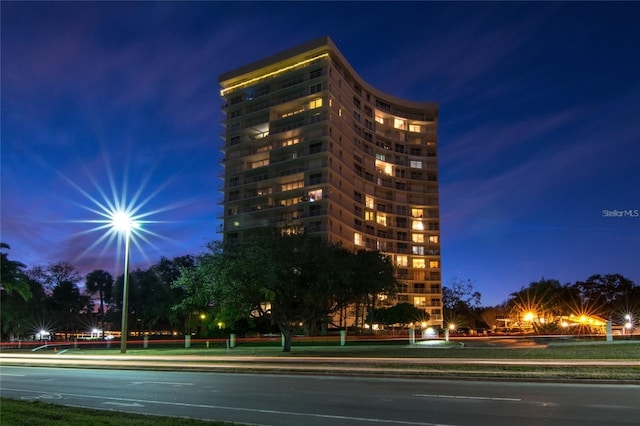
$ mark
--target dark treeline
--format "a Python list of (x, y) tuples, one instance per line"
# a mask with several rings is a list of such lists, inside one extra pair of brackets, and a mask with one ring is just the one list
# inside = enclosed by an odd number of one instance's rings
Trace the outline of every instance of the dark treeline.
[[(492, 329), (497, 323), (506, 326), (508, 322), (518, 327), (527, 322), (533, 331), (553, 333), (562, 331), (562, 318), (597, 318), (620, 325), (625, 324), (634, 328), (640, 316), (640, 287), (631, 280), (619, 274), (609, 274), (603, 275), (595, 274), (585, 280), (572, 283), (561, 284), (558, 280), (541, 278), (511, 294), (509, 299), (500, 305), (493, 307), (481, 307), (480, 302), (481, 294), (473, 290), (473, 282), (469, 280), (453, 279), (443, 289), (443, 305), (445, 316), (445, 324), (454, 324), (459, 327)], [(591, 332), (586, 325), (583, 332)]]
[[(207, 252), (197, 256), (188, 255), (170, 259), (164, 258), (149, 268), (131, 271), (129, 277), (130, 331), (168, 331), (201, 336), (222, 337), (231, 330), (241, 334), (251, 330), (262, 332), (281, 332), (290, 338), (294, 331), (312, 334), (328, 327), (355, 327), (362, 329), (375, 323), (385, 325), (429, 322), (429, 315), (409, 304), (388, 305), (399, 288), (390, 259), (382, 253), (365, 251), (355, 253), (308, 236), (263, 230), (241, 243), (210, 242)], [(64, 337), (69, 333), (87, 333), (90, 329), (120, 330), (123, 276), (113, 277), (108, 271), (95, 270), (83, 277), (71, 264), (63, 262), (30, 268), (9, 258), (7, 244), (2, 243), (1, 300), (2, 340), (29, 339), (43, 329)], [(493, 307), (481, 307), (481, 294), (474, 290), (472, 280), (453, 279), (443, 287), (443, 309), (445, 326), (452, 324), (461, 327), (492, 329), (501, 320), (510, 318), (514, 325), (527, 313), (537, 316), (537, 326), (553, 332), (562, 316), (590, 315), (620, 323), (629, 315), (636, 321), (640, 316), (640, 286), (618, 274), (592, 275), (584, 281), (562, 284), (553, 278), (535, 281), (515, 292), (503, 304)], [(355, 322), (346, 324), (347, 310), (351, 318), (355, 317)]]
[[(95, 270), (83, 277), (71, 263), (61, 262), (28, 269), (23, 263), (9, 259), (8, 253), (2, 252), (2, 264), (1, 331), (3, 340), (31, 338), (42, 329), (64, 337), (69, 333), (87, 333), (94, 329), (119, 329), (121, 320), (123, 275), (114, 279), (108, 271)], [(161, 258), (159, 262), (145, 270), (139, 269), (129, 273), (130, 330), (188, 330), (190, 314), (174, 308), (183, 298), (181, 288), (172, 288), (171, 284), (179, 277), (181, 269), (195, 265), (195, 256), (183, 256), (172, 259)], [(9, 246), (3, 243), (1, 248), (8, 250)]]

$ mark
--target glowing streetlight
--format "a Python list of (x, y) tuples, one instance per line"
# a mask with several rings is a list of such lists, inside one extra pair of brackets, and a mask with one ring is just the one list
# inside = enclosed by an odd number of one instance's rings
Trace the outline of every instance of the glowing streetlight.
[(123, 234), (124, 234), (125, 244), (125, 258), (123, 282), (122, 322), (121, 333), (121, 343), (120, 352), (124, 354), (127, 349), (128, 323), (128, 297), (129, 287), (128, 283), (129, 279), (129, 262), (130, 240), (132, 230), (138, 228), (139, 224), (126, 212), (122, 211), (112, 213), (111, 218), (111, 228)]
[(624, 323), (624, 328), (631, 334), (632, 334), (633, 324), (633, 319), (631, 315), (630, 314), (626, 314), (624, 317), (624, 318), (626, 321), (625, 325)]

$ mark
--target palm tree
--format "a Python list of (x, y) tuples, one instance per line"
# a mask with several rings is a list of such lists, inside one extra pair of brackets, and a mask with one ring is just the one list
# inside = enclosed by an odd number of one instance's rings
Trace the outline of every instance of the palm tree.
[[(8, 259), (8, 253), (1, 253), (0, 265), (1, 269), (0, 274), (0, 289), (4, 291), (9, 295), (15, 292), (20, 295), (23, 300), (26, 301), (31, 297), (31, 291), (25, 275), (22, 269), (27, 266), (18, 261), (13, 261)], [(11, 247), (7, 244), (0, 241), (0, 249), (8, 249)]]
[(111, 297), (114, 281), (112, 275), (103, 270), (95, 270), (86, 275), (86, 288), (88, 293), (99, 295), (100, 303), (99, 313), (100, 315), (102, 326), (102, 332), (104, 335), (105, 321), (105, 317), (104, 302)]

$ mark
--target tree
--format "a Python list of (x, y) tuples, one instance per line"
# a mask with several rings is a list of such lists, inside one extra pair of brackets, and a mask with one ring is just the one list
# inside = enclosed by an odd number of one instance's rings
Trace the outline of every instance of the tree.
[[(151, 269), (137, 269), (129, 272), (128, 281), (129, 290), (128, 295), (128, 310), (129, 322), (128, 326), (129, 330), (145, 331), (158, 327), (162, 317), (163, 307), (163, 301), (167, 297), (166, 293), (157, 277)], [(123, 297), (124, 276), (122, 275), (117, 278), (114, 287), (114, 293), (116, 296), (115, 304), (119, 311), (118, 317), (121, 318)]]
[[(172, 283), (180, 276), (180, 268), (186, 268), (192, 266), (195, 261), (194, 256), (181, 256), (172, 260), (162, 257), (159, 262), (145, 270), (138, 269), (129, 273), (129, 315), (131, 319), (130, 323), (132, 327), (139, 331), (143, 330), (174, 329), (180, 326), (183, 311), (172, 308), (178, 304), (183, 296), (181, 289), (172, 287)], [(120, 275), (114, 285), (114, 292), (116, 296), (115, 305), (121, 313), (124, 276)]]
[(371, 330), (374, 320), (373, 309), (375, 309), (377, 300), (379, 295), (389, 298), (395, 297), (400, 284), (395, 275), (394, 267), (391, 259), (382, 253), (377, 251), (369, 251), (363, 250), (357, 252), (353, 260), (353, 266), (350, 270), (354, 272), (352, 289), (353, 293), (350, 303), (363, 303), (367, 308), (367, 315), (369, 319), (369, 326)]
[(103, 270), (95, 270), (86, 275), (85, 284), (86, 291), (90, 294), (98, 294), (100, 303), (99, 311), (100, 319), (101, 319), (103, 334), (105, 327), (105, 301), (111, 298), (113, 288), (114, 280), (111, 274)]
[[(25, 302), (31, 297), (31, 293), (27, 278), (23, 270), (27, 266), (20, 262), (11, 260), (8, 259), (8, 253), (2, 252), (0, 260), (0, 290), (7, 295), (18, 294)], [(11, 249), (7, 243), (0, 242), (0, 249), (5, 250)]]
[(598, 274), (590, 276), (587, 280), (576, 282), (573, 286), (578, 292), (583, 304), (588, 306), (592, 306), (598, 315), (605, 317), (609, 317), (616, 313), (622, 313), (640, 307), (640, 300), (633, 296), (638, 294), (638, 288), (633, 281), (619, 274), (609, 274), (603, 275)]
[(172, 287), (173, 282), (179, 278), (181, 269), (192, 267), (195, 263), (195, 257), (191, 255), (185, 255), (169, 259), (162, 257), (159, 262), (152, 266), (151, 270), (155, 275), (162, 290), (162, 299), (157, 301), (157, 306), (162, 308), (159, 322), (172, 329), (178, 328), (183, 324), (188, 313), (178, 310), (173, 309), (173, 306), (179, 303), (184, 296), (182, 289)]
[(459, 278), (454, 277), (449, 282), (448, 286), (443, 286), (443, 306), (444, 316), (448, 324), (454, 324), (457, 326), (467, 325), (471, 326), (478, 321), (479, 317), (478, 309), (481, 302), (481, 293), (473, 289), (473, 281), (469, 279), (465, 281)]
[(497, 306), (481, 308), (479, 314), (479, 318), (486, 327), (490, 327), (498, 324), (499, 319), (504, 319), (508, 317), (508, 310), (505, 303)]
[(531, 282), (528, 287), (523, 287), (520, 291), (512, 293), (509, 303), (510, 307), (518, 312), (518, 315), (525, 313), (531, 313), (538, 317), (544, 317), (550, 321), (556, 316), (562, 315), (565, 310), (566, 306), (565, 300), (558, 297), (561, 293), (563, 287), (558, 280), (552, 279), (545, 279), (543, 276), (539, 281)]
[(21, 296), (15, 293), (9, 294), (2, 294), (0, 301), (0, 313), (2, 328), (2, 338), (7, 338), (11, 340), (20, 339), (38, 330), (53, 325), (53, 318), (49, 313), (49, 308), (47, 296), (41, 285), (37, 282), (28, 278), (25, 278), (31, 296), (26, 300)]
[[(289, 353), (294, 329), (302, 324), (308, 327), (324, 320), (348, 304), (372, 292), (368, 287), (365, 291), (364, 280), (371, 279), (372, 289), (392, 289), (395, 282), (391, 263), (376, 255), (381, 264), (370, 263), (374, 256), (366, 256), (367, 262), (358, 261), (356, 255), (341, 247), (330, 244), (317, 237), (301, 233), (286, 233), (276, 229), (262, 229), (246, 235), (243, 240), (223, 243), (217, 242), (209, 243), (210, 252), (200, 257), (195, 267), (185, 270), (175, 285), (182, 287), (187, 295), (182, 306), (212, 306), (221, 320), (230, 324), (235, 320), (249, 316), (269, 318), (277, 324), (284, 337), (284, 351)], [(359, 269), (366, 264), (372, 267), (368, 270)], [(384, 279), (391, 279), (390, 283), (382, 285)]]
[(449, 282), (448, 286), (443, 286), (443, 305), (444, 309), (455, 312), (467, 312), (472, 308), (480, 306), (481, 297), (481, 293), (473, 290), (473, 281), (469, 279), (465, 281), (454, 277)]
[(50, 299), (51, 312), (59, 326), (59, 328), (65, 332), (77, 332), (78, 328), (81, 324), (80, 320), (82, 315), (90, 311), (91, 307), (91, 301), (89, 296), (81, 294), (80, 290), (76, 284), (70, 281), (63, 281), (57, 285), (53, 289)]
[(417, 323), (429, 320), (429, 314), (423, 310), (416, 307), (409, 303), (400, 303), (392, 307), (373, 309), (372, 313), (375, 318), (376, 322), (388, 326), (398, 324), (403, 326), (408, 324)]
[(64, 282), (69, 282), (76, 284), (82, 280), (82, 276), (77, 271), (74, 266), (66, 262), (60, 262), (53, 264), (49, 264), (45, 267), (41, 266), (37, 266), (28, 271), (27, 273), (30, 278), (40, 283), (47, 292), (51, 293), (55, 287)]

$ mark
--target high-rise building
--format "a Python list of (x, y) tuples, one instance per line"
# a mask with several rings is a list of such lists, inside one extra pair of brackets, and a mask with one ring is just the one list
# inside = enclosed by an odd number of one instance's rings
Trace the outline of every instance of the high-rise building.
[(308, 233), (320, 234), (330, 242), (354, 250), (378, 250), (391, 256), (403, 285), (396, 301), (410, 303), (430, 313), (429, 325), (442, 326), (442, 301), (437, 150), (438, 104), (409, 101), (386, 94), (370, 85), (359, 76), (328, 37), (324, 37), (218, 76), (224, 107), (224, 190), (222, 235), (225, 240), (241, 238), (243, 232), (257, 227), (294, 225)]

